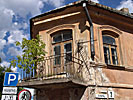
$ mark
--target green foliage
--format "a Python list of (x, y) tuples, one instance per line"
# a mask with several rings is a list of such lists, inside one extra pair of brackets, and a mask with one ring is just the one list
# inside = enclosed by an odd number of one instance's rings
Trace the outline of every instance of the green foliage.
[(43, 41), (39, 39), (41, 38), (39, 36), (38, 34), (36, 39), (28, 40), (25, 38), (24, 37), (22, 43), (18, 42), (17, 40), (16, 45), (16, 46), (20, 46), (22, 48), (22, 52), (23, 52), (22, 56), (18, 55), (16, 58), (18, 59), (12, 59), (10, 63), (10, 66), (16, 67), (17, 66), (20, 68), (24, 69), (27, 73), (29, 73), (31, 69), (36, 69), (37, 64), (40, 64), (44, 59), (45, 53), (46, 53), (44, 49), (45, 47), (45, 45)]

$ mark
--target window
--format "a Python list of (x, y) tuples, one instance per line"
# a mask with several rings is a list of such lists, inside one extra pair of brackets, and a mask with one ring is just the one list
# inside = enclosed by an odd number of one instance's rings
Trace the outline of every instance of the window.
[[(61, 30), (63, 31), (59, 31), (55, 33), (54, 34), (52, 37), (52, 43), (53, 49), (53, 53), (55, 57), (54, 58), (54, 65), (60, 65), (62, 60), (63, 61), (65, 62), (63, 63), (67, 63), (71, 61), (72, 61), (72, 30)], [(63, 53), (63, 58), (62, 56)]]
[(111, 64), (118, 65), (117, 51), (117, 47), (116, 42), (114, 37), (106, 35), (103, 35), (103, 43), (104, 55), (105, 63), (107, 64)]
[(72, 31), (70, 30), (65, 30), (57, 32), (56, 32), (54, 36), (53, 34), (53, 43), (56, 43), (70, 40), (72, 39)]

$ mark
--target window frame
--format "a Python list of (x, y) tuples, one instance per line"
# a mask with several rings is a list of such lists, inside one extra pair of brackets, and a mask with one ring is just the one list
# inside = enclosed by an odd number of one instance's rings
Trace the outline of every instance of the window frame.
[[(52, 38), (52, 45), (55, 44), (62, 42), (69, 41), (69, 40), (73, 40), (73, 36), (72, 34), (72, 38), (64, 40), (63, 36), (63, 32), (67, 31), (71, 31), (71, 35), (72, 33), (72, 29), (63, 29), (65, 30), (60, 30), (56, 32), (51, 35)], [(62, 40), (58, 42), (53, 42), (54, 41), (54, 37), (59, 36), (57, 35), (61, 35)], [(61, 33), (60, 34), (60, 32), (61, 32)]]
[[(104, 59), (105, 64), (109, 65), (118, 66), (119, 64), (119, 60), (118, 49), (118, 45), (120, 44), (117, 43), (118, 41), (117, 42), (118, 36), (116, 36), (112, 35), (110, 31), (107, 32), (102, 32), (102, 40), (103, 42), (103, 36), (107, 36), (113, 38), (115, 40), (115, 44), (111, 44), (102, 42), (103, 43), (103, 53), (104, 57), (103, 55)], [(105, 58), (105, 54), (104, 47), (108, 47), (109, 51), (109, 57), (110, 63), (108, 62), (107, 64), (105, 60), (106, 60)], [(115, 48), (116, 50), (116, 55), (115, 62), (114, 64), (113, 59), (112, 56), (113, 58), (112, 51), (112, 50), (110, 49)], [(109, 32), (109, 33), (108, 34), (108, 32)]]
[[(61, 56), (60, 54), (61, 57), (64, 56), (65, 56), (65, 47), (64, 49), (65, 44), (71, 43), (72, 50), (71, 48), (72, 52), (72, 57), (73, 55), (73, 34), (72, 29), (63, 29), (65, 30), (60, 30), (56, 32), (54, 32), (51, 36), (52, 52), (53, 56), (54, 54), (54, 47), (58, 45), (60, 45), (61, 53), (60, 52)], [(62, 39), (62, 41), (57, 42), (53, 42), (54, 35), (55, 37), (57, 34), (57, 36), (61, 34), (61, 36), (63, 39), (63, 34), (62, 36), (63, 32), (63, 31), (67, 30), (65, 31), (71, 31), (72, 37), (72, 38), (64, 40)], [(57, 65), (54, 65), (54, 67), (59, 66), (63, 64), (65, 64), (65, 59), (63, 59), (61, 58), (61, 63)], [(62, 33), (60, 33), (61, 31)]]

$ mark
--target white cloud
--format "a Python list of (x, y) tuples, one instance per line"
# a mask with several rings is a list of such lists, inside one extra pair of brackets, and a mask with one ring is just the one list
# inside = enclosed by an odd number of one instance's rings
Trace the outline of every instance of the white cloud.
[(22, 28), (26, 29), (28, 25), (26, 22), (20, 23), (22, 24), (15, 22), (13, 24), (13, 16), (15, 16), (17, 18), (18, 15), (24, 18), (26, 18), (28, 14), (31, 14), (31, 16), (34, 16), (41, 13), (40, 8), (44, 7), (44, 3), (47, 3), (52, 5), (56, 7), (58, 7), (64, 4), (64, 0), (0, 0), (0, 24), (1, 22), (0, 28), (0, 32), (1, 34), (0, 39), (3, 39), (6, 34), (4, 34), (8, 31), (16, 29)]
[(99, 0), (90, 0), (97, 3), (99, 3)]
[(122, 8), (128, 8), (130, 13), (133, 13), (133, 1), (131, 0), (125, 0), (121, 1), (119, 6), (118, 6), (115, 8), (120, 10)]
[(0, 30), (0, 39), (2, 39), (6, 36), (6, 32), (8, 31), (5, 30)]
[[(11, 68), (11, 69), (13, 72), (17, 72), (17, 67), (13, 68), (15, 67)], [(19, 74), (19, 78), (20, 80), (20, 76)]]
[(43, 1), (39, 1), (38, 4), (38, 8), (43, 8), (44, 6)]
[(65, 4), (64, 3), (65, 0), (42, 0), (47, 3), (55, 6), (55, 7), (59, 7)]
[[(3, 67), (9, 67), (10, 65), (10, 63), (6, 61), (2, 61), (2, 63), (0, 65)], [(17, 72), (17, 67), (13, 67), (10, 69), (14, 72)], [(20, 76), (19, 77), (20, 79)]]
[(0, 51), (0, 57), (1, 59), (5, 59), (6, 57), (4, 52), (2, 51)]
[(16, 22), (13, 22), (13, 17), (14, 15), (17, 19), (18, 14), (21, 17), (26, 18), (28, 14), (31, 14), (31, 16), (34, 16), (41, 13), (41, 12), (40, 8), (44, 7), (44, 3), (47, 3), (52, 5), (56, 7), (58, 7), (64, 4), (64, 0), (0, 0), (0, 24), (1, 22), (0, 28), (0, 32), (1, 34), (0, 39), (3, 39), (6, 35), (5, 33), (9, 31), (18, 29), (22, 28), (24, 29), (28, 28), (28, 24), (25, 22), (20, 23)]
[[(0, 31), (6, 30), (10, 29), (10, 28), (12, 24), (12, 19), (14, 14), (12, 10), (8, 9), (3, 7), (0, 7), (0, 15), (1, 13), (0, 18), (0, 23), (1, 23), (0, 27)], [(1, 3), (0, 5), (1, 6)], [(2, 34), (3, 34), (3, 33), (2, 32)]]
[(4, 67), (5, 65), (5, 67), (9, 67), (10, 63), (6, 61), (4, 61), (0, 64)]
[(6, 40), (0, 39), (0, 50), (2, 50), (6, 44)]
[(28, 28), (28, 24), (26, 23), (21, 24), (23, 25), (23, 29), (27, 29)]
[(20, 16), (25, 18), (29, 13), (33, 14), (31, 15), (34, 16), (41, 13), (40, 8), (42, 8), (44, 6), (43, 2), (46, 3), (50, 4), (56, 7), (58, 7), (64, 4), (64, 0), (1, 0), (0, 2), (0, 6), (4, 8), (2, 9), (7, 9), (11, 11), (12, 11), (12, 13), (20, 15)]
[(33, 15), (39, 14), (40, 13), (40, 9), (39, 8), (40, 2), (39, 1), (41, 0), (1, 0), (1, 2), (0, 7), (1, 5), (8, 9), (10, 9), (16, 14), (20, 15), (20, 16), (25, 18), (27, 15), (27, 14), (31, 13)]
[(28, 35), (24, 35), (23, 31), (21, 30), (13, 30), (11, 31), (10, 32), (10, 36), (8, 38), (8, 44), (15, 43), (17, 41), (22, 42), (23, 37), (24, 38), (28, 38)]
[[(26, 16), (30, 15), (30, 17), (36, 16), (36, 15), (41, 13), (41, 10), (39, 9), (43, 8), (45, 3), (49, 4), (55, 7), (58, 7), (64, 5), (64, 1), (66, 0), (0, 0), (0, 33), (0, 56), (3, 60), (3, 62), (8, 54), (12, 55), (10, 56), (14, 56), (22, 54), (20, 49), (19, 51), (14, 45), (14, 47), (10, 47), (8, 46), (12, 46), (9, 44), (14, 44), (15, 41), (17, 41), (21, 42), (22, 40), (22, 38), (28, 38), (30, 34), (26, 34), (22, 29), (26, 29), (28, 28), (28, 24), (27, 20), (29, 20), (29, 17)], [(4, 47), (7, 47), (6, 49), (7, 51), (5, 55)], [(6, 36), (7, 42), (5, 39)], [(5, 33), (9, 32), (8, 33), (8, 34)]]
[(12, 47), (11, 46), (8, 50), (7, 54), (10, 54), (12, 56), (22, 55), (22, 51), (17, 49), (18, 48)]
[[(38, 0), (0, 0), (0, 25), (1, 23), (0, 28), (0, 44), (1, 42), (0, 46), (0, 50), (2, 50), (5, 44), (5, 42), (4, 37), (6, 36), (6, 32), (9, 32), (10, 34), (10, 36), (8, 38), (8, 43), (6, 44), (14, 43), (16, 41), (22, 41), (22, 38), (26, 38), (29, 36), (25, 36), (24, 33), (19, 30), (20, 28), (27, 29), (28, 27), (28, 25), (26, 21), (27, 20), (26, 18), (28, 14), (35, 15), (39, 14), (41, 13), (40, 8), (44, 6), (43, 5), (42, 1)], [(25, 21), (23, 22), (13, 22), (13, 19), (14, 15), (17, 19), (17, 16), (23, 17)]]

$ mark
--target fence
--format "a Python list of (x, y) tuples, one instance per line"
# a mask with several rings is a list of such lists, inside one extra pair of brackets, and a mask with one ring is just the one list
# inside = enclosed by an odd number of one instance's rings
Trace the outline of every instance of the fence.
[(82, 61), (79, 59), (69, 54), (62, 54), (60, 55), (56, 55), (55, 57), (55, 55), (47, 57), (45, 57), (45, 58), (37, 67), (37, 69), (31, 70), (29, 74), (26, 73), (26, 71), (21, 70), (21, 78), (22, 80), (37, 79), (44, 79), (42, 80), (50, 79), (54, 79), (69, 78), (80, 79), (81, 81), (83, 77), (82, 76), (83, 74), (82, 69), (83, 65), (83, 61)]

